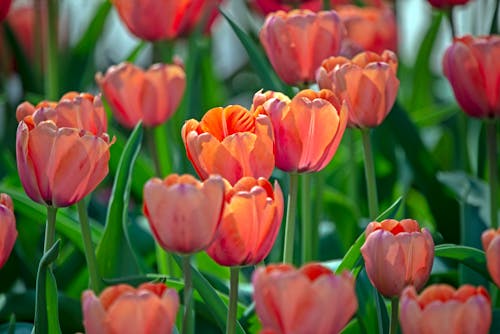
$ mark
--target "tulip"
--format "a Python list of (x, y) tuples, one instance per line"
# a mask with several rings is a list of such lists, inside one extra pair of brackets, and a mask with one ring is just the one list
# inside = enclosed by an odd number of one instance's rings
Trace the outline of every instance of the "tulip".
[(293, 10), (288, 13), (281, 11), (268, 15), (259, 36), (260, 40), (271, 63), (280, 78), (286, 83), (292, 85), (298, 85), (314, 81), (316, 71), (323, 59), (339, 54), (341, 41), (344, 34), (344, 30), (336, 11), (322, 11), (317, 13), (307, 10)]
[(8, 13), (12, 2), (12, 0), (1, 0), (0, 3), (0, 22), (4, 20)]
[(182, 98), (186, 84), (185, 72), (180, 65), (155, 64), (145, 71), (130, 63), (122, 63), (117, 66), (111, 66), (104, 76), (100, 73), (96, 74), (96, 79), (106, 99), (111, 106), (114, 116), (120, 124), (127, 128), (133, 128), (141, 119), (146, 127), (153, 127), (162, 124), (171, 117), (176, 110)]
[(27, 195), (36, 202), (55, 207), (64, 207), (69, 206), (79, 201), (96, 188), (108, 173), (109, 148), (112, 143), (106, 131), (107, 127), (105, 113), (100, 98), (87, 94), (79, 94), (71, 93), (66, 95), (57, 103), (43, 101), (35, 107), (27, 102), (20, 104), (16, 112), (19, 123), (17, 131), (16, 146), (17, 165), (20, 178)]
[(490, 274), (493, 280), (497, 286), (500, 286), (500, 257), (499, 259), (500, 251), (500, 229), (490, 229), (483, 232), (482, 237), (482, 242), (483, 248), (486, 253), (486, 257), (487, 267)]
[(258, 268), (254, 273), (252, 279), (256, 312), (262, 323), (263, 328), (269, 333), (278, 333), (283, 334), (288, 333), (303, 334), (314, 333), (318, 334), (339, 333), (348, 322), (357, 310), (358, 305), (355, 293), (354, 279), (350, 273), (345, 272), (340, 275), (335, 275), (328, 269), (316, 263), (310, 263), (299, 269), (287, 264), (273, 265)]
[(496, 35), (475, 37), (469, 35), (459, 38), (455, 38), (453, 43), (445, 52), (443, 59), (443, 70), (444, 74), (448, 79), (453, 89), (456, 99), (463, 110), (470, 116), (478, 118), (491, 118), (500, 116), (500, 91), (498, 88), (498, 83), (500, 79), (500, 63), (496, 60), (500, 58), (500, 36)]
[[(250, 2), (251, 6), (261, 13), (265, 15), (273, 12), (282, 11), (288, 12), (294, 9), (307, 9), (316, 12), (320, 11), (323, 7), (323, 0), (252, 0)], [(330, 0), (330, 6), (334, 8), (339, 5), (355, 4), (357, 2), (354, 0)], [(382, 6), (383, 2), (382, 0), (366, 0), (362, 2), (366, 5)]]
[(434, 255), (434, 243), (432, 237), (426, 228), (421, 229), (415, 220), (409, 219), (398, 221), (391, 219), (387, 219), (381, 222), (371, 222), (365, 230), (366, 240), (361, 250), (365, 263), (366, 271), (371, 282), (381, 294), (387, 297), (397, 297), (407, 285), (413, 285), (417, 290), (422, 288), (428, 279), (431, 271)]
[(445, 284), (438, 284), (427, 287), (419, 296), (411, 285), (404, 290), (401, 297), (400, 320), (403, 334), (439, 334), (443, 333), (456, 334), (488, 334), (492, 319), (491, 301), (488, 292), (482, 287), (474, 287), (470, 285), (463, 285), (457, 290), (450, 286)]
[(0, 196), (0, 268), (2, 268), (8, 259), (14, 246), (18, 233), (16, 229), (16, 220), (14, 215), (14, 211), (13, 204), (11, 198), (7, 194), (1, 193)]
[(211, 109), (205, 114), (200, 122), (193, 119), (187, 121), (182, 128), (182, 136), (188, 157), (200, 178), (205, 179), (211, 174), (219, 174), (232, 184), (236, 183), (241, 177), (248, 176), (269, 178), (274, 168), (273, 133), (270, 119), (264, 115), (255, 115), (239, 105), (233, 105), (223, 108), (219, 107)]
[(343, 57), (333, 57), (326, 59), (318, 70), (317, 75), (318, 86), (323, 89), (331, 89), (348, 103), (350, 107), (348, 127), (370, 128), (379, 126), (390, 111), (396, 99), (399, 83), (396, 73), (397, 69), (397, 58), (393, 52), (386, 50), (381, 55), (371, 52), (364, 52), (359, 54), (350, 61)]
[(462, 5), (467, 3), (471, 0), (428, 0), (429, 4), (430, 4), (434, 7), (439, 9), (452, 7), (456, 5)]
[(278, 183), (274, 182), (274, 191), (270, 182), (263, 178), (243, 177), (233, 186), (227, 185), (225, 207), (219, 231), (214, 241), (207, 250), (208, 255), (220, 265), (229, 266), (236, 266), (251, 265), (259, 263), (269, 254), (278, 234), (281, 225), (284, 209), (283, 194)]
[(173, 329), (179, 304), (179, 298), (176, 290), (168, 287), (162, 283), (143, 283), (137, 289), (125, 284), (116, 285), (107, 288), (97, 297), (92, 290), (86, 290), (82, 296), (83, 323), (87, 334), (138, 333), (136, 334), (171, 333)]
[(165, 250), (184, 254), (190, 254), (206, 248), (213, 240), (220, 224), (220, 220), (224, 206), (224, 181), (218, 176), (211, 176), (202, 183), (190, 175), (183, 175), (171, 174), (163, 180), (156, 178), (149, 180), (144, 187), (144, 202), (143, 209), (156, 240)]

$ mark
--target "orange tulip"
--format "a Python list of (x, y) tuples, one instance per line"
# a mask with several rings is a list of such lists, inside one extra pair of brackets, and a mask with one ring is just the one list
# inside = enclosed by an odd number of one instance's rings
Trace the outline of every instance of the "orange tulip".
[(411, 285), (420, 290), (428, 279), (431, 271), (434, 255), (434, 243), (432, 237), (426, 228), (421, 229), (415, 220), (409, 219), (398, 221), (391, 219), (387, 219), (381, 222), (371, 222), (366, 229), (366, 240), (361, 250), (365, 263), (366, 271), (371, 282), (381, 294), (387, 297), (397, 297), (407, 285)]
[(149, 180), (144, 187), (144, 203), (143, 207), (144, 213), (148, 220), (156, 240), (165, 250), (184, 254), (190, 254), (205, 249), (213, 240), (220, 224), (220, 220), (224, 206), (224, 180), (218, 176), (210, 176), (205, 182), (200, 182), (190, 175), (183, 175), (171, 174), (163, 180), (156, 178)]
[(171, 333), (174, 326), (179, 304), (179, 298), (176, 290), (168, 287), (162, 283), (143, 283), (137, 289), (125, 284), (116, 285), (107, 288), (97, 297), (92, 290), (86, 290), (82, 296), (83, 323), (87, 334), (102, 334), (131, 333), (138, 334)]
[(255, 115), (240, 105), (234, 105), (223, 108), (213, 108), (206, 113), (200, 122), (193, 119), (187, 121), (182, 128), (182, 136), (188, 157), (201, 179), (205, 179), (211, 174), (220, 174), (232, 184), (236, 183), (241, 177), (248, 176), (269, 178), (274, 168), (273, 135), (271, 121), (266, 115)]
[(486, 253), (487, 267), (490, 274), (492, 278), (496, 285), (500, 287), (500, 236), (500, 229), (490, 229), (483, 232), (482, 237), (482, 242), (483, 248)]
[(381, 55), (371, 52), (364, 52), (359, 54), (350, 61), (343, 57), (333, 57), (326, 59), (318, 70), (317, 75), (318, 86), (323, 89), (331, 89), (348, 103), (350, 107), (348, 127), (371, 128), (380, 125), (390, 111), (396, 99), (399, 83), (396, 73), (397, 69), (397, 58), (393, 52), (386, 50)]
[(281, 225), (284, 210), (283, 195), (278, 183), (274, 183), (274, 191), (270, 182), (263, 178), (243, 177), (233, 186), (227, 185), (226, 196), (226, 203), (219, 231), (214, 241), (207, 250), (208, 255), (220, 265), (229, 266), (251, 265), (259, 263), (269, 254), (277, 236)]
[(331, 160), (337, 149), (346, 127), (348, 116), (348, 109), (346, 104), (340, 101), (331, 90), (323, 90), (316, 92), (309, 90), (302, 90), (291, 101), (283, 94), (272, 92), (267, 92), (263, 94), (259, 92), (254, 96), (254, 103), (252, 108), (258, 113), (264, 113), (270, 117), (273, 125), (275, 141), (276, 166), (284, 171), (310, 172), (322, 170)]
[(12, 2), (12, 0), (1, 0), (0, 3), (0, 22), (4, 20), (8, 13)]
[(133, 128), (141, 119), (146, 127), (153, 127), (162, 124), (171, 117), (176, 110), (182, 98), (186, 84), (185, 72), (180, 65), (155, 64), (145, 71), (130, 63), (122, 63), (117, 66), (111, 66), (104, 76), (99, 72), (96, 76), (96, 80), (112, 109), (114, 116), (121, 125), (128, 128)]
[(341, 41), (344, 34), (344, 30), (336, 11), (322, 11), (317, 13), (307, 10), (293, 10), (287, 13), (280, 11), (268, 15), (259, 36), (260, 40), (271, 63), (280, 78), (289, 85), (296, 85), (314, 81), (316, 69), (320, 66), (322, 59), (339, 54)]
[(16, 229), (16, 220), (15, 220), (13, 204), (11, 198), (7, 194), (1, 193), (0, 196), (0, 268), (2, 268), (7, 261), (10, 255), (15, 243), (18, 233)]
[(428, 0), (429, 4), (436, 8), (448, 8), (457, 5), (462, 5), (467, 3), (471, 0)]
[(263, 328), (270, 333), (284, 334), (288, 333), (301, 334), (315, 333), (320, 334), (339, 333), (356, 312), (358, 305), (354, 285), (354, 279), (350, 273), (345, 272), (340, 275), (335, 275), (328, 269), (316, 263), (310, 263), (297, 270), (292, 266), (287, 264), (273, 265), (258, 268), (254, 273), (252, 279), (256, 312), (262, 323)]
[(43, 101), (35, 107), (27, 102), (19, 105), (16, 114), (20, 122), (17, 130), (16, 147), (17, 165), (20, 178), (27, 195), (36, 202), (56, 207), (62, 207), (69, 206), (79, 201), (96, 188), (108, 173), (109, 148), (112, 143), (106, 131), (107, 127), (105, 113), (100, 98), (87, 94), (68, 93), (57, 103)]
[(492, 319), (491, 301), (488, 292), (482, 287), (474, 287), (470, 285), (463, 285), (457, 290), (450, 286), (445, 284), (436, 284), (428, 287), (418, 296), (413, 286), (408, 287), (403, 291), (400, 302), (400, 323), (404, 334), (439, 334), (443, 333), (452, 334), (488, 334)]
[(468, 35), (460, 38), (455, 38), (453, 43), (446, 51), (443, 57), (443, 70), (444, 74), (448, 79), (453, 89), (456, 99), (463, 110), (470, 116), (480, 118), (491, 118), (500, 116), (500, 91), (499, 87), (500, 75), (500, 36), (497, 35), (474, 37)]

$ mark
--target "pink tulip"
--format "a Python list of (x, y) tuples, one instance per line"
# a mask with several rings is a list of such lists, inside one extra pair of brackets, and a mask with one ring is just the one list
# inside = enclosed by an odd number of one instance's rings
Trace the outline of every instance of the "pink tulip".
[(486, 253), (487, 267), (490, 274), (493, 280), (497, 286), (500, 286), (500, 236), (500, 229), (490, 229), (483, 232), (482, 237), (482, 242), (483, 248)]
[(433, 7), (442, 9), (443, 8), (447, 8), (452, 7), (456, 5), (463, 5), (469, 2), (471, 0), (428, 0), (429, 4), (431, 4)]
[(14, 215), (14, 211), (12, 200), (7, 194), (1, 192), (0, 197), (0, 268), (2, 268), (7, 261), (10, 255), (15, 243), (18, 233), (16, 229), (16, 220)]

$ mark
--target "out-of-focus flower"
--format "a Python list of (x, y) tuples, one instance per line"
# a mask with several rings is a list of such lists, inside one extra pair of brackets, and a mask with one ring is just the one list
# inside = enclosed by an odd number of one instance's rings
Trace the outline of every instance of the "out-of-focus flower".
[(280, 78), (287, 84), (296, 85), (314, 81), (316, 71), (323, 59), (339, 54), (342, 37), (345, 32), (339, 17), (335, 11), (322, 11), (317, 13), (307, 10), (293, 10), (289, 12), (279, 11), (268, 15), (259, 36), (260, 40), (271, 63)]
[(483, 248), (486, 254), (487, 266), (489, 272), (492, 278), (496, 285), (500, 287), (500, 229), (490, 229), (483, 232), (482, 237), (482, 242)]
[(221, 0), (143, 0), (139, 1), (127, 0), (111, 0), (117, 10), (120, 17), (132, 34), (142, 39), (152, 41), (167, 39), (173, 39), (190, 33), (198, 24), (202, 24), (207, 31), (217, 15), (217, 7), (221, 2)]
[(106, 288), (98, 297), (90, 290), (86, 290), (82, 296), (82, 306), (84, 326), (87, 334), (137, 333), (138, 334), (171, 333), (174, 326), (179, 304), (179, 298), (176, 290), (168, 287), (162, 283), (144, 283), (137, 288), (124, 284), (117, 285)]
[(7, 261), (10, 255), (15, 243), (18, 233), (16, 229), (16, 220), (14, 214), (13, 202), (9, 195), (2, 193), (0, 195), (0, 268), (2, 268)]
[(428, 286), (419, 296), (412, 285), (403, 290), (400, 301), (400, 323), (404, 334), (438, 334), (442, 333), (457, 334), (484, 334), (488, 333), (492, 321), (491, 310), (491, 303), (489, 293), (482, 287), (474, 287), (470, 285), (463, 285), (457, 290), (450, 286), (445, 284)]
[[(323, 0), (251, 0), (249, 4), (259, 12), (265, 15), (274, 12), (281, 10), (286, 12), (290, 11), (294, 9), (307, 9), (315, 12), (320, 11), (323, 7)], [(355, 4), (356, 1), (352, 0), (330, 0), (330, 5), (334, 10), (337, 6), (342, 5)], [(381, 0), (366, 0), (362, 2), (367, 6), (382, 6), (385, 2)]]
[(457, 5), (462, 5), (467, 3), (471, 0), (428, 0), (429, 4), (436, 8), (448, 8)]
[(208, 255), (220, 265), (229, 266), (252, 265), (259, 263), (269, 254), (279, 231), (283, 215), (284, 207), (282, 191), (276, 181), (274, 185), (274, 191), (270, 182), (263, 178), (243, 177), (233, 186), (227, 185), (226, 194), (226, 202), (221, 224), (216, 238), (207, 250)]
[(332, 57), (325, 60), (317, 71), (317, 82), (321, 89), (330, 89), (347, 102), (350, 108), (348, 127), (371, 128), (380, 125), (390, 111), (396, 99), (399, 86), (399, 81), (396, 75), (398, 61), (394, 52), (386, 50), (381, 55), (371, 52), (360, 53), (351, 60), (343, 57)]
[(26, 101), (18, 106), (16, 113), (19, 123), (17, 131), (16, 146), (17, 165), (20, 178), (27, 195), (36, 202), (55, 207), (62, 207), (69, 206), (79, 201), (93, 190), (104, 178), (108, 174), (109, 148), (111, 144), (107, 131), (106, 115), (99, 96), (95, 97), (89, 94), (68, 93), (58, 103), (45, 101), (40, 103), (35, 107)]
[(253, 107), (257, 113), (264, 113), (270, 117), (273, 125), (275, 140), (275, 149), (276, 167), (288, 172), (315, 172), (321, 170), (330, 162), (338, 147), (346, 127), (348, 118), (348, 111), (347, 104), (342, 101), (330, 90), (323, 90), (316, 92), (309, 90), (302, 90), (291, 101), (285, 95), (273, 92), (255, 93)]
[(328, 269), (316, 263), (310, 263), (297, 270), (292, 266), (287, 264), (273, 265), (258, 268), (254, 273), (252, 279), (254, 290), (254, 298), (257, 314), (262, 323), (264, 329), (271, 333), (283, 334), (287, 333), (304, 334), (315, 333), (320, 334), (339, 333), (355, 313), (358, 306), (354, 285), (354, 279), (350, 273), (345, 272), (340, 275), (335, 275)]
[(365, 230), (366, 240), (361, 250), (365, 263), (366, 271), (370, 280), (380, 293), (387, 297), (397, 297), (407, 285), (412, 285), (418, 290), (422, 288), (428, 279), (431, 271), (434, 255), (434, 243), (432, 237), (426, 228), (421, 229), (415, 220), (409, 219), (398, 221), (391, 219), (387, 219), (381, 222), (371, 222)]
[(274, 168), (273, 133), (270, 119), (264, 115), (255, 115), (240, 105), (233, 105), (224, 108), (220, 107), (211, 109), (205, 114), (200, 122), (193, 119), (187, 121), (182, 128), (182, 136), (188, 157), (200, 178), (205, 179), (211, 174), (219, 174), (234, 185), (241, 177), (248, 176), (269, 178)]
[(174, 114), (182, 98), (186, 84), (185, 70), (179, 65), (173, 64), (154, 64), (147, 70), (143, 70), (130, 63), (125, 62), (115, 66), (111, 66), (103, 76), (100, 72), (96, 76), (96, 80), (112, 109), (114, 117), (123, 127), (132, 128), (142, 119), (144, 126), (153, 127), (162, 124)]
[(171, 174), (163, 180), (156, 178), (149, 180), (144, 187), (144, 203), (143, 207), (144, 213), (148, 220), (155, 238), (162, 248), (168, 251), (184, 254), (190, 254), (205, 249), (213, 240), (219, 227), (224, 205), (224, 193), (225, 187), (223, 179), (218, 176), (211, 176), (202, 183), (189, 174), (183, 175)]
[(491, 118), (500, 116), (500, 91), (499, 87), (500, 77), (500, 39), (500, 35), (495, 35), (475, 37), (469, 35), (458, 38), (455, 38), (453, 43), (446, 51), (443, 58), (443, 70), (444, 74), (448, 79), (453, 89), (456, 98), (461, 108), (470, 116), (480, 118)]
[(12, 2), (12, 0), (0, 0), (0, 22), (4, 20), (8, 13)]

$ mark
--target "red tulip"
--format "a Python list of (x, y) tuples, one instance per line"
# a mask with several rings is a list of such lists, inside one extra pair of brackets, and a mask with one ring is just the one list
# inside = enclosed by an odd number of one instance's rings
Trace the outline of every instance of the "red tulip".
[(366, 240), (361, 250), (365, 263), (366, 271), (370, 280), (380, 293), (387, 297), (397, 297), (407, 285), (411, 285), (420, 290), (428, 279), (431, 271), (434, 255), (434, 243), (432, 237), (426, 228), (421, 229), (415, 220), (409, 219), (399, 221), (388, 219), (381, 222), (371, 222), (366, 229)]
[(486, 290), (482, 287), (474, 287), (470, 285), (463, 285), (457, 290), (450, 286), (445, 284), (429, 286), (418, 296), (414, 287), (410, 286), (403, 290), (400, 302), (400, 323), (404, 334), (439, 334), (443, 333), (452, 334), (484, 334), (488, 333), (492, 321), (490, 296)]
[(241, 177), (248, 176), (269, 178), (274, 168), (273, 135), (271, 121), (266, 115), (255, 115), (239, 105), (233, 105), (223, 108), (213, 108), (206, 113), (200, 122), (193, 119), (187, 121), (182, 128), (182, 136), (188, 157), (201, 179), (205, 179), (211, 174), (220, 174), (232, 184), (236, 183)]
[(185, 254), (190, 254), (205, 249), (213, 240), (219, 227), (224, 205), (224, 181), (218, 176), (211, 176), (205, 182), (200, 182), (190, 175), (183, 175), (171, 174), (163, 180), (154, 177), (144, 185), (144, 213), (148, 220), (156, 240), (164, 250)]
[(171, 117), (176, 110), (182, 98), (186, 84), (185, 72), (180, 65), (155, 64), (145, 71), (130, 63), (122, 63), (117, 66), (110, 67), (104, 76), (100, 73), (96, 74), (96, 79), (118, 122), (125, 127), (132, 128), (142, 119), (145, 126), (152, 127), (162, 124)]
[(12, 0), (0, 0), (0, 22), (4, 20), (8, 13), (12, 2)]
[(27, 195), (36, 202), (56, 207), (62, 207), (69, 206), (79, 201), (96, 188), (108, 173), (109, 148), (112, 143), (105, 132), (107, 127), (105, 113), (100, 98), (87, 94), (79, 94), (71, 93), (66, 95), (57, 103), (43, 101), (35, 107), (27, 102), (19, 105), (16, 114), (20, 122), (17, 130), (16, 145), (17, 166), (20, 178)]
[(344, 34), (344, 30), (336, 11), (322, 11), (317, 13), (307, 10), (293, 10), (288, 13), (281, 11), (268, 15), (259, 36), (260, 40), (271, 63), (280, 78), (287, 84), (296, 85), (314, 81), (316, 69), (320, 66), (322, 59), (339, 54), (341, 40)]
[(471, 0), (428, 0), (429, 4), (436, 8), (446, 8), (451, 7), (457, 5), (462, 5), (467, 3)]
[(500, 229), (490, 229), (482, 233), (482, 242), (483, 248), (486, 253), (486, 257), (488, 270), (493, 280), (497, 286), (500, 286), (500, 236)]
[(339, 333), (352, 317), (358, 308), (354, 285), (354, 280), (350, 273), (345, 272), (341, 275), (335, 275), (328, 269), (318, 264), (310, 263), (297, 270), (289, 264), (273, 265), (258, 268), (254, 273), (252, 279), (256, 312), (266, 333), (322, 334)]
[(207, 250), (208, 255), (220, 265), (231, 266), (252, 265), (261, 262), (269, 254), (277, 236), (281, 225), (284, 210), (283, 195), (278, 183), (274, 183), (274, 191), (270, 182), (263, 178), (243, 177), (233, 186), (227, 185), (225, 207), (219, 231), (214, 241)]
[(500, 91), (499, 87), (500, 79), (500, 40), (500, 36), (496, 35), (478, 37), (466, 36), (459, 38), (455, 38), (453, 43), (446, 51), (443, 58), (443, 70), (444, 74), (448, 79), (453, 89), (456, 99), (463, 110), (470, 116), (480, 118), (491, 118), (500, 116)]
[[(261, 13), (265, 15), (273, 12), (282, 11), (288, 12), (294, 9), (307, 9), (316, 12), (320, 11), (323, 7), (323, 0), (252, 0), (250, 2), (251, 6)], [(354, 4), (357, 2), (354, 0), (330, 0), (330, 6), (333, 8), (340, 5)], [(384, 2), (381, 0), (366, 0), (362, 2), (367, 5), (378, 6), (382, 6)]]
[(11, 198), (7, 194), (1, 193), (0, 196), (0, 268), (2, 268), (7, 261), (10, 255), (15, 243), (18, 234), (16, 228), (16, 220), (14, 215), (14, 211), (13, 204)]
[(127, 333), (142, 334), (165, 333), (171, 333), (173, 329), (179, 304), (179, 298), (176, 290), (168, 287), (162, 283), (144, 283), (136, 289), (126, 284), (117, 285), (106, 288), (98, 298), (92, 290), (86, 290), (82, 296), (82, 303), (84, 326), (87, 334), (104, 334)]

